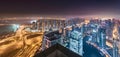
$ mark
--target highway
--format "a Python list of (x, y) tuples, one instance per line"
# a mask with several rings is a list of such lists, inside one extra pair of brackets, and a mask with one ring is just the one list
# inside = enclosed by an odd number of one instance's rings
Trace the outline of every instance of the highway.
[(0, 41), (0, 57), (33, 57), (36, 51), (39, 50), (40, 47), (42, 43), (41, 44), (43, 36), (43, 32), (26, 32), (22, 29), (24, 28), (19, 28), (19, 29), (16, 33), (16, 35), (6, 38), (5, 38), (1, 40)]

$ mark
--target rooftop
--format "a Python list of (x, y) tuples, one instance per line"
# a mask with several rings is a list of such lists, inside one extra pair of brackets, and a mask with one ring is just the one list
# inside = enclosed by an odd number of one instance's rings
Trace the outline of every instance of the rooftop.
[(81, 56), (68, 49), (67, 48), (62, 46), (63, 45), (57, 44), (56, 44), (51, 47), (35, 55), (34, 57), (81, 57)]

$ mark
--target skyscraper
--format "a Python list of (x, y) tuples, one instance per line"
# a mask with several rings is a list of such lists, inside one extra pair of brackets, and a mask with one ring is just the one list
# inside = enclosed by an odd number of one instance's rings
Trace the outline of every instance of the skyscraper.
[(115, 24), (113, 31), (113, 57), (118, 57), (118, 49), (117, 44), (117, 40), (119, 36), (117, 24)]
[(99, 28), (98, 31), (99, 39), (99, 43), (98, 43), (101, 48), (105, 48), (106, 42), (106, 29), (104, 28)]
[(70, 33), (69, 38), (69, 49), (79, 54), (80, 55), (82, 55), (83, 51), (83, 41), (82, 34), (79, 30), (75, 29), (76, 30), (72, 30)]

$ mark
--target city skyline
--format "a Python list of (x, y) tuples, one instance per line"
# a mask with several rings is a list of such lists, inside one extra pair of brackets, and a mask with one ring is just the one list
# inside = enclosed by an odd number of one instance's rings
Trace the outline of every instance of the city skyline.
[(8, 1), (2, 0), (0, 2), (0, 57), (82, 57), (120, 57), (120, 1), (118, 0), (69, 0), (70, 1), (64, 0), (37, 0), (10, 0)]

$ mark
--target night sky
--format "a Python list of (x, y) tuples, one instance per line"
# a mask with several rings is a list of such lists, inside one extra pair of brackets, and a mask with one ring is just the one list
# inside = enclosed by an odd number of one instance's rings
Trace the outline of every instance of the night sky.
[(23, 0), (19, 0), (15, 1), (17, 0), (4, 1), (6, 0), (2, 1), (0, 0), (0, 15), (63, 15), (61, 16), (68, 15), (81, 15), (79, 16), (88, 15), (95, 15), (104, 14), (108, 15), (106, 14), (110, 15), (108, 14), (115, 15), (120, 15), (120, 1), (116, 0), (25, 0), (27, 1)]

